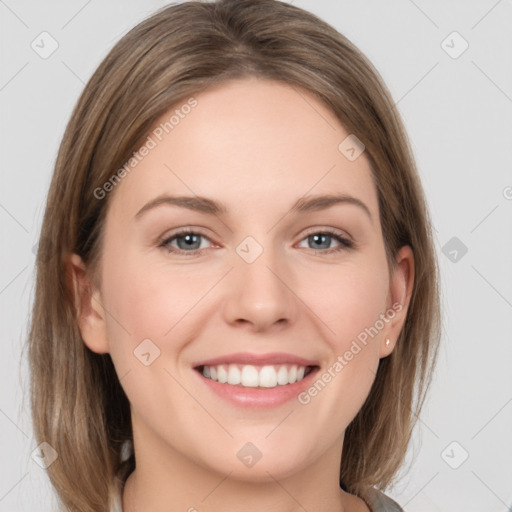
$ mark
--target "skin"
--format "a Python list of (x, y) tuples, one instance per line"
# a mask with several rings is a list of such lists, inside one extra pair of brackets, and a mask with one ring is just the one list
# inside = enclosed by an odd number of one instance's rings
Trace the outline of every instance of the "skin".
[[(349, 135), (329, 110), (312, 95), (276, 82), (247, 78), (228, 82), (195, 96), (199, 104), (125, 177), (112, 194), (106, 219), (103, 251), (96, 286), (78, 255), (71, 257), (83, 342), (96, 353), (110, 353), (122, 385), (130, 401), (137, 468), (128, 479), (123, 496), (124, 512), (178, 510), (229, 511), (369, 511), (363, 500), (339, 489), (339, 470), (345, 430), (368, 396), (380, 359), (389, 355), (404, 323), (415, 274), (411, 248), (401, 248), (390, 278), (380, 224), (377, 195), (365, 153), (351, 163), (337, 147)], [(240, 409), (211, 393), (193, 372), (193, 362), (235, 352), (287, 352), (319, 361), (322, 372), (348, 350), (352, 341), (398, 301), (403, 307), (307, 406), (293, 400), (274, 409)], [(163, 194), (206, 196), (225, 203), (228, 214), (215, 216), (165, 204), (133, 217), (149, 201)], [(371, 214), (371, 220), (362, 208), (345, 202), (317, 212), (290, 214), (291, 205), (301, 196), (345, 193), (364, 201)], [(158, 240), (169, 237), (185, 225), (202, 235), (199, 255), (170, 253)], [(263, 247), (263, 253), (250, 265), (236, 253), (236, 247), (249, 235)], [(160, 355), (149, 367), (142, 364), (132, 352), (147, 337), (160, 349)], [(317, 243), (307, 236), (330, 227), (357, 243), (354, 249), (344, 248), (334, 237)], [(245, 467), (235, 454), (250, 440), (263, 455), (253, 467)], [(175, 239), (170, 246), (187, 251), (186, 244)], [(327, 255), (324, 251), (337, 247), (341, 250)]]

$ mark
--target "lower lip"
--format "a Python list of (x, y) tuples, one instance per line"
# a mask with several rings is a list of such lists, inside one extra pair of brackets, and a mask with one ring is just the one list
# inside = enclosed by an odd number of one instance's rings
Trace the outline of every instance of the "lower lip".
[(205, 385), (212, 391), (222, 398), (239, 407), (246, 408), (268, 408), (277, 407), (297, 398), (300, 393), (310, 386), (319, 368), (314, 368), (305, 378), (298, 382), (286, 385), (279, 385), (273, 388), (249, 387), (245, 387), (238, 385), (232, 385), (225, 383), (221, 383), (205, 377), (197, 370), (194, 371)]

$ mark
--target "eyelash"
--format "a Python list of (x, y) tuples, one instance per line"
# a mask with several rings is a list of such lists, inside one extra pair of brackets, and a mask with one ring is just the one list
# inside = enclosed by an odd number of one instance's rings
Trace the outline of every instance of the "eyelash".
[[(304, 238), (301, 241), (315, 234), (327, 235), (338, 241), (340, 245), (334, 248), (323, 250), (309, 249), (313, 251), (319, 252), (323, 255), (335, 253), (348, 249), (353, 249), (355, 246), (354, 242), (342, 236), (334, 230), (328, 229), (317, 231), (312, 231), (306, 234)], [(209, 240), (209, 238), (205, 235), (192, 229), (182, 229), (182, 230), (172, 235), (161, 240), (158, 247), (165, 249), (170, 253), (180, 254), (195, 255), (206, 249), (196, 249), (187, 251), (177, 248), (171, 247), (170, 244), (174, 239), (182, 237), (189, 234), (198, 235)]]

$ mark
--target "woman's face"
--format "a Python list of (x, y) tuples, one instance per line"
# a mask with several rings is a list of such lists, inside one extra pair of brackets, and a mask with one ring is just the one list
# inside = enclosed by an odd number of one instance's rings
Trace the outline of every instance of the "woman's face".
[[(232, 81), (182, 101), (158, 121), (139, 160), (114, 188), (106, 219), (98, 289), (93, 293), (90, 310), (81, 317), (81, 329), (86, 344), (95, 352), (109, 352), (131, 406), (137, 462), (151, 459), (155, 465), (178, 459), (245, 480), (267, 480), (286, 476), (322, 461), (338, 469), (345, 429), (362, 406), (374, 380), (380, 358), (390, 354), (404, 321), (412, 284), (413, 269), (410, 248), (403, 248), (390, 278), (380, 224), (377, 196), (366, 154), (356, 145), (331, 112), (310, 94), (282, 84), (252, 78)], [(319, 200), (319, 196), (341, 196), (341, 201)], [(179, 234), (186, 227), (191, 233)]]

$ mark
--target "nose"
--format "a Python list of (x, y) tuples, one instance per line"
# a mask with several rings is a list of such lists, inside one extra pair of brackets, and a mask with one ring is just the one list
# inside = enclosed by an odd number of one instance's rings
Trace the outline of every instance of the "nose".
[(285, 263), (276, 256), (274, 252), (266, 248), (261, 255), (252, 263), (248, 263), (236, 255), (235, 267), (225, 284), (226, 298), (223, 311), (226, 322), (236, 327), (244, 326), (254, 332), (259, 332), (271, 329), (280, 329), (294, 322), (298, 312), (298, 299), (293, 290), (293, 280), (290, 273), (285, 267)]

